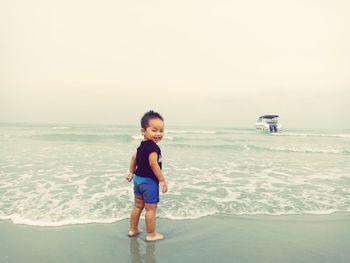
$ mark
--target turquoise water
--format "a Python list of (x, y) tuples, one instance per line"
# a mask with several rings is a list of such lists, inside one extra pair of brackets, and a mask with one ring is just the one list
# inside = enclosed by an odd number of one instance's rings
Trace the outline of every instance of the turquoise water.
[[(245, 129), (227, 128), (189, 128), (173, 127), (168, 129), (165, 137), (160, 144), (163, 155), (163, 169), (169, 184), (169, 193), (161, 195), (161, 201), (158, 212), (159, 217), (171, 219), (191, 219), (216, 214), (267, 214), (271, 215), (292, 214), (327, 214), (340, 211), (350, 211), (350, 130), (286, 130), (277, 134), (272, 134), (257, 132), (252, 128)], [(124, 178), (128, 170), (130, 156), (137, 147), (141, 139), (138, 127), (125, 126), (61, 125), (9, 125), (1, 124), (0, 129), (0, 219), (9, 220), (17, 224), (52, 226), (98, 222), (109, 223), (128, 218), (133, 201), (132, 186)]]

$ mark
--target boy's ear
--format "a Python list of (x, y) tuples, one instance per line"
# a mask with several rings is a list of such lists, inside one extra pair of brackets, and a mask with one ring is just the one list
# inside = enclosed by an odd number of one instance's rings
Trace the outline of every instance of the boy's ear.
[(142, 129), (140, 130), (143, 135), (145, 134), (146, 130), (144, 128), (140, 128)]

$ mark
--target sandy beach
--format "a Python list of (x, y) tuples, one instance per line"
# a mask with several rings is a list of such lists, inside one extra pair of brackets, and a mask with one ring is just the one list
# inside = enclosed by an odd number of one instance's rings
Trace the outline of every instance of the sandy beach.
[[(126, 234), (128, 229), (128, 219), (112, 224), (99, 224), (77, 225), (49, 228), (18, 225), (5, 221), (0, 223), (1, 236), (0, 241), (0, 261), (13, 263), (30, 262), (130, 262), (233, 262), (318, 262), (350, 262), (350, 214), (333, 214), (329, 215), (258, 216), (212, 216), (194, 220), (181, 220), (177, 221), (158, 219), (158, 230), (166, 236), (165, 240), (154, 243), (146, 243), (144, 233), (135, 238), (128, 238)], [(145, 227), (142, 221), (141, 226)]]

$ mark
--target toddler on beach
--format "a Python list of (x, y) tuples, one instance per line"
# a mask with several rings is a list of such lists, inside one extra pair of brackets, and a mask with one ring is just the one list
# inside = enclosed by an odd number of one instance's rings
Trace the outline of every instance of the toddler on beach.
[(146, 241), (152, 241), (164, 239), (163, 235), (155, 231), (156, 219), (156, 212), (157, 204), (159, 201), (159, 186), (161, 187), (161, 191), (164, 193), (168, 191), (167, 183), (161, 170), (162, 164), (161, 151), (157, 143), (162, 140), (164, 133), (164, 124), (162, 116), (158, 113), (150, 110), (149, 112), (145, 113), (141, 120), (141, 132), (144, 138), (140, 145), (137, 149), (136, 153), (132, 155), (129, 172), (126, 178), (129, 182), (134, 178), (134, 206), (131, 213), (130, 220), (130, 229), (128, 233), (128, 237), (133, 237), (139, 234), (141, 231), (138, 227), (139, 219), (144, 207), (146, 210), (145, 217), (147, 234), (146, 237)]

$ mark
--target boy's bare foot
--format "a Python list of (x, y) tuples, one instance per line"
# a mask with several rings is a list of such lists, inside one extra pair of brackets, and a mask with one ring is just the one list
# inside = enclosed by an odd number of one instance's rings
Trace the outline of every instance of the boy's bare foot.
[(154, 233), (152, 234), (147, 234), (146, 239), (146, 241), (150, 242), (151, 241), (155, 241), (164, 239), (164, 236), (162, 234), (158, 233)]
[(132, 230), (132, 229), (128, 232), (128, 236), (130, 237), (134, 237), (138, 235), (142, 232), (142, 229)]

